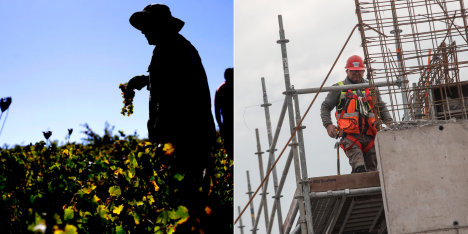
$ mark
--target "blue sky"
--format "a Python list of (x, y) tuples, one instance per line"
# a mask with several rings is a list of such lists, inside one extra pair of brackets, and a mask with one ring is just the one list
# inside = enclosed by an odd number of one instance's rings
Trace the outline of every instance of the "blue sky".
[[(119, 84), (126, 82), (135, 75), (146, 74), (154, 46), (148, 45), (144, 36), (130, 25), (128, 19), (135, 11), (140, 11), (147, 5), (153, 3), (161, 3), (169, 6), (173, 16), (182, 19), (186, 24), (180, 33), (188, 39), (198, 50), (203, 62), (208, 78), (212, 101), (217, 87), (224, 81), (224, 70), (229, 67), (233, 67), (233, 1), (200, 0), (158, 1), (74, 1), (52, 0), (44, 1), (34, 0), (30, 1), (18, 0), (12, 1), (0, 0), (0, 97), (11, 96), (13, 100), (3, 131), (0, 136), (0, 146), (6, 143), (10, 145), (34, 143), (44, 139), (42, 131), (52, 130), (51, 140), (65, 141), (68, 127), (75, 129), (70, 140), (81, 142), (83, 128), (80, 124), (88, 123), (95, 132), (102, 136), (105, 122), (115, 126), (114, 135), (119, 129), (130, 135), (136, 130), (141, 137), (147, 137), (148, 102), (149, 92), (145, 89), (136, 92), (134, 103), (134, 114), (129, 117), (119, 114), (123, 105)], [(5, 120), (5, 112), (0, 123)]]

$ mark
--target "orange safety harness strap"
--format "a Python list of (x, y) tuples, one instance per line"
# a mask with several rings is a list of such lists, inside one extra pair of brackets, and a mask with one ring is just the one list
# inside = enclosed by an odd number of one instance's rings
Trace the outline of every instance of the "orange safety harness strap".
[[(353, 137), (349, 134), (346, 134), (346, 138), (354, 142), (348, 147), (344, 148), (342, 141), (340, 145), (340, 146), (344, 151), (348, 158), (349, 157), (346, 152), (354, 146), (354, 144), (358, 145), (361, 150), (363, 154), (370, 150), (374, 144), (374, 140), (373, 138), (366, 147), (366, 148), (362, 149), (362, 145), (361, 144), (358, 140), (361, 136), (363, 132), (363, 130), (358, 137), (357, 139)], [(362, 100), (368, 102), (371, 110), (373, 109), (372, 101), (372, 97), (370, 95), (369, 88), (366, 88), (365, 91), (366, 97), (362, 98)], [(357, 100), (360, 98), (350, 90), (347, 91), (349, 92), (345, 95), (349, 98), (352, 98)], [(347, 105), (346, 105), (340, 114), (340, 119), (343, 118), (344, 114), (344, 109), (347, 109)], [(363, 116), (361, 121), (363, 126), (362, 129), (364, 129), (365, 122), (365, 118)]]
[(348, 157), (349, 157), (346, 152), (350, 149), (351, 149), (354, 144), (358, 145), (361, 150), (363, 153), (364, 154), (370, 150), (374, 145), (374, 139), (371, 140), (367, 146), (363, 149), (362, 148), (362, 144), (357, 140), (359, 139), (361, 135), (359, 135), (359, 137), (357, 139), (353, 137), (349, 134), (347, 134), (346, 138), (347, 138), (352, 141), (353, 141), (353, 144), (346, 148), (345, 149), (342, 142), (341, 142), (340, 146), (344, 151), (347, 156)]

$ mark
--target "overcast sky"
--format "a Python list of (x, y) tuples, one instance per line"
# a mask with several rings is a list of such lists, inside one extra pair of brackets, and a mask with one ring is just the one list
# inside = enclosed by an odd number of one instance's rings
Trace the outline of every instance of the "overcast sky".
[[(147, 0), (131, 1), (112, 1), (108, 0), (92, 1), (70, 1), (52, 0), (48, 1), (0, 0), (0, 69), (0, 98), (11, 96), (13, 100), (0, 140), (1, 147), (6, 143), (10, 145), (34, 143), (44, 139), (42, 131), (52, 130), (51, 140), (65, 141), (68, 127), (75, 129), (70, 140), (80, 142), (83, 137), (81, 124), (88, 123), (95, 132), (101, 135), (106, 121), (115, 126), (115, 132), (120, 129), (130, 135), (136, 130), (141, 137), (147, 137), (148, 102), (149, 92), (145, 89), (136, 92), (134, 103), (134, 114), (129, 117), (119, 114), (123, 105), (119, 84), (126, 82), (135, 75), (146, 74), (154, 46), (149, 46), (144, 35), (130, 25), (129, 18), (134, 12), (142, 10), (146, 5), (158, 2), (169, 6), (173, 16), (185, 21), (185, 25), (180, 32), (197, 48), (207, 73), (212, 102), (217, 88), (224, 80), (224, 70), (229, 67), (233, 67), (233, 1), (202, 0), (198, 1), (184, 0), (178, 1), (160, 0), (156, 2)], [(0, 124), (3, 124), (7, 113), (3, 113)]]

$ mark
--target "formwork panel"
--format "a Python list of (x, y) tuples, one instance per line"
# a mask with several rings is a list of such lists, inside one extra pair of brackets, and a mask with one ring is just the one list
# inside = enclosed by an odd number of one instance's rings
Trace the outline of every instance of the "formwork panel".
[(425, 232), (431, 230), (454, 228), (453, 224), (456, 220), (459, 226), (468, 226), (468, 121), (454, 122), (446, 121), (432, 122), (422, 121), (426, 123), (415, 125), (401, 125), (387, 131), (380, 131), (376, 138), (376, 148), (384, 206), (389, 233), (406, 233)]

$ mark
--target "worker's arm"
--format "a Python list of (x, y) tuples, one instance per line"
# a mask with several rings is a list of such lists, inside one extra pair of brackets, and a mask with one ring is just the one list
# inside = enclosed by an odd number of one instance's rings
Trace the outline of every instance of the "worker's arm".
[(379, 108), (380, 114), (382, 120), (387, 126), (390, 125), (393, 120), (390, 114), (388, 109), (385, 104), (382, 100), (381, 95), (377, 95), (377, 99)]
[(149, 84), (149, 76), (141, 75), (137, 76), (135, 76), (129, 80), (128, 85), (128, 86), (130, 89), (134, 89), (141, 90), (141, 89)]
[[(336, 133), (335, 134), (335, 130), (336, 126), (333, 123), (331, 117), (331, 112), (335, 107), (339, 101), (341, 91), (333, 91), (328, 93), (327, 97), (325, 99), (322, 103), (321, 108), (321, 117), (323, 125), (327, 130), (327, 132), (330, 137), (334, 137)], [(332, 86), (336, 86), (338, 84), (336, 84)]]

